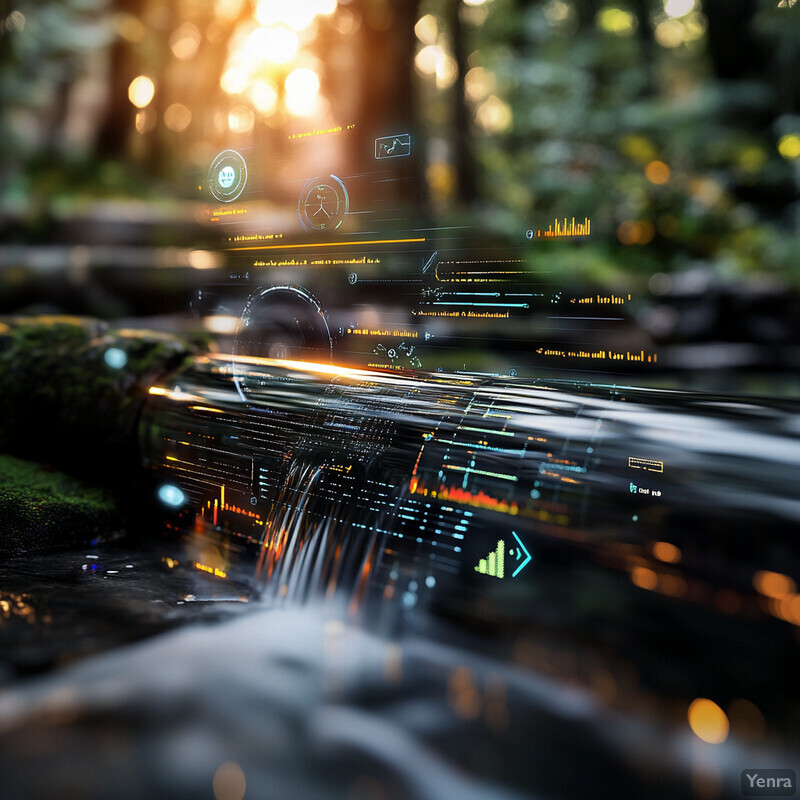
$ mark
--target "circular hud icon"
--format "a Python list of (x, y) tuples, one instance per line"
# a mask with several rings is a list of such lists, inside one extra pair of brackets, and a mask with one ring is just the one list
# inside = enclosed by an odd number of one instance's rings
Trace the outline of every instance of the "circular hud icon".
[(315, 231), (319, 232), (335, 230), (340, 226), (349, 208), (349, 196), (344, 184), (335, 174), (322, 177), (315, 177), (306, 182), (301, 192), (298, 205), (298, 214), (302, 227), (307, 231)]
[(263, 379), (250, 374), (248, 359), (275, 359), (330, 364), (333, 356), (333, 340), (324, 308), (314, 296), (301, 287), (283, 285), (257, 290), (250, 296), (242, 313), (234, 344), (233, 374), (240, 396), (245, 400), (261, 388)]
[(208, 183), (210, 192), (215, 199), (222, 202), (230, 202), (238, 198), (244, 188), (247, 178), (247, 169), (245, 160), (239, 153), (233, 150), (225, 150), (216, 156), (209, 169), (208, 176)]

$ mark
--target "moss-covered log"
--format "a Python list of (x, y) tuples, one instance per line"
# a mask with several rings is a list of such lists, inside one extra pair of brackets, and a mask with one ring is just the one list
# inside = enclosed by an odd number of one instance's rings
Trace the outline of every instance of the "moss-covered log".
[(0, 450), (68, 467), (70, 472), (95, 473), (120, 464), (130, 457), (135, 446), (135, 429), (142, 403), (152, 382), (181, 363), (193, 351), (191, 346), (173, 336), (154, 332), (111, 328), (105, 323), (92, 319), (38, 316), (0, 319)]
[[(180, 365), (195, 348), (174, 336), (148, 331), (114, 329), (99, 320), (59, 316), (0, 318), (0, 451), (25, 459), (3, 458), (0, 474), (0, 554), (92, 540), (118, 529), (122, 518), (137, 514), (136, 477), (138, 470), (136, 430), (142, 404), (150, 386), (162, 376)], [(55, 473), (29, 462), (48, 463), (81, 480)], [(112, 497), (117, 497), (124, 512), (121, 516)]]

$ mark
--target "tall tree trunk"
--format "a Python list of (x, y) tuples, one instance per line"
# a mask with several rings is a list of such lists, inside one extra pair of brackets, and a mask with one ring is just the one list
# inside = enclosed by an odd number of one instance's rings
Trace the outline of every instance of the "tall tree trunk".
[[(415, 96), (413, 74), (416, 43), (414, 28), (418, 15), (419, 0), (384, 0), (378, 3), (371, 0), (360, 0), (352, 5), (363, 18), (358, 40), (359, 54), (356, 68), (358, 75), (354, 82), (352, 76), (346, 76), (347, 83), (342, 87), (344, 91), (353, 91), (353, 84), (361, 87), (357, 116), (357, 125), (353, 139), (353, 163), (363, 163), (365, 155), (374, 151), (374, 137), (404, 133), (415, 128)], [(401, 194), (398, 200), (414, 203), (420, 196), (419, 174), (411, 174), (399, 184)], [(399, 163), (394, 166), (401, 171), (413, 167)]]
[[(128, 100), (128, 86), (134, 77), (133, 70), (134, 63), (131, 43), (120, 37), (112, 44), (109, 63), (109, 93), (105, 113), (98, 130), (96, 145), (98, 156), (109, 159), (121, 158), (126, 155), (128, 139), (133, 129), (136, 111)], [(137, 19), (141, 18), (147, 0), (116, 0), (114, 5), (117, 13), (131, 15)]]
[(461, 21), (460, 12), (462, 5), (461, 0), (450, 0), (448, 11), (448, 24), (452, 42), (453, 56), (457, 65), (457, 76), (453, 87), (454, 125), (454, 159), (457, 175), (458, 201), (467, 207), (475, 203), (478, 195), (477, 179), (474, 160), (470, 147), (470, 131), (472, 124), (470, 112), (467, 106), (465, 90), (465, 78), (468, 68), (464, 26)]

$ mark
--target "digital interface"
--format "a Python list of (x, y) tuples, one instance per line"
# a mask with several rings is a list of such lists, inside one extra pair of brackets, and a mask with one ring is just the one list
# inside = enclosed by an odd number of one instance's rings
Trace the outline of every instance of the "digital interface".
[(543, 800), (736, 800), (759, 789), (796, 789), (800, 735), (800, 403), (800, 0), (181, 0), (16, 0), (0, 14), (0, 509), (0, 785), (9, 797), (358, 800), (539, 798)]
[(599, 232), (592, 226), (591, 209), (581, 209), (578, 216), (542, 220), (538, 226), (519, 231), (518, 244), (492, 244), (478, 225), (432, 226), (419, 178), (424, 168), (417, 154), (424, 149), (412, 133), (360, 136), (354, 123), (292, 132), (277, 146), (222, 151), (213, 161), (202, 193), (226, 204), (208, 205), (207, 223), (215, 228), (229, 271), (229, 280), (201, 291), (196, 306), (204, 314), (238, 317), (235, 351), (240, 356), (263, 355), (403, 372), (458, 372), (511, 377), (538, 375), (542, 369), (610, 373), (644, 372), (658, 361), (658, 352), (646, 336), (630, 336), (632, 292), (583, 291), (548, 268), (549, 254), (541, 245), (575, 248)]
[[(701, 533), (746, 570), (752, 553), (738, 552), (733, 543), (714, 540), (714, 530), (770, 517), (773, 536), (764, 546), (769, 553), (793, 528), (775, 509), (792, 499), (785, 476), (796, 467), (771, 462), (765, 452), (779, 448), (787, 420), (779, 404), (729, 408), (724, 401), (683, 399), (671, 393), (574, 382), (446, 376), (423, 378), (282, 359), (216, 355), (197, 362), (167, 385), (152, 386), (141, 431), (143, 452), (159, 493), (167, 492), (168, 528), (186, 546), (196, 570), (300, 597), (336, 587), (361, 599), (367, 590), (409, 592), (408, 603), (426, 602), (468, 610), (477, 602), (486, 618), (526, 614), (514, 604), (555, 569), (561, 551), (574, 551), (616, 573), (623, 582), (713, 610), (725, 592), (748, 604), (746, 583), (719, 571), (697, 548)], [(748, 451), (748, 443), (758, 430), (766, 450), (759, 456)], [(500, 582), (518, 587), (510, 595), (484, 594)], [(729, 489), (744, 480), (749, 488), (733, 497)], [(725, 441), (715, 440), (714, 430), (725, 423)]]

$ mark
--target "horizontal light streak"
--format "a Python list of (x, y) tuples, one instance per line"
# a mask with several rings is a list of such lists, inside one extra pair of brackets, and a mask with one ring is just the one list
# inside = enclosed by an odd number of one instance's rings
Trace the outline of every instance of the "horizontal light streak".
[(514, 454), (522, 456), (525, 451), (520, 449), (516, 449), (496, 447), (492, 446), (466, 442), (458, 442), (451, 440), (443, 439), (439, 439), (438, 442), (467, 448)]
[(431, 303), (431, 305), (454, 306), (476, 306), (491, 307), (514, 308), (529, 308), (529, 304), (515, 303), (499, 303), (477, 302), (446, 302), (439, 301)]
[(446, 468), (455, 471), (470, 473), (492, 477), (510, 481), (517, 482), (518, 480), (517, 476), (510, 475), (481, 470), (474, 469), (467, 467), (461, 467), (453, 465), (442, 465)]
[(148, 391), (149, 395), (162, 396), (166, 396), (173, 400), (192, 401), (196, 402), (201, 400), (202, 398), (196, 395), (177, 390), (172, 391), (162, 387), (152, 386)]
[(300, 244), (290, 244), (226, 248), (227, 251), (273, 250), (316, 248), (325, 247), (343, 247), (363, 245), (396, 244), (394, 243), (421, 243), (426, 241), (426, 238), (421, 238), (393, 239), (333, 242)]
[(512, 437), (516, 434), (513, 432), (503, 431), (479, 428), (475, 427), (463, 426), (459, 426), (458, 430), (464, 430), (489, 434), (496, 435), (508, 436)]

